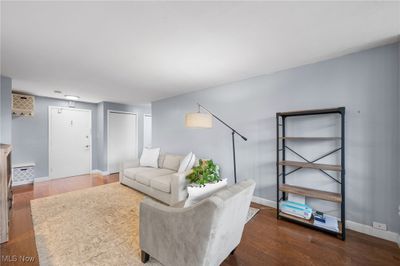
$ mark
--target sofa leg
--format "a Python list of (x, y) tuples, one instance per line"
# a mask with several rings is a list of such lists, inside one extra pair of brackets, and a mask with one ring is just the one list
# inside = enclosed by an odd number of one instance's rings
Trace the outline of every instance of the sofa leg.
[(236, 249), (236, 248), (232, 250), (230, 254), (231, 255), (233, 255), (235, 253)]
[(141, 251), (141, 259), (142, 263), (145, 263), (149, 261), (150, 255), (144, 251), (142, 249)]

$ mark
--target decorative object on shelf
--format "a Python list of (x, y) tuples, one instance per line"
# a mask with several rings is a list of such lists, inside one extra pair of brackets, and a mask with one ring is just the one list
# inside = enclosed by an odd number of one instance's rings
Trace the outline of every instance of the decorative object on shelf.
[[(277, 133), (277, 160), (276, 164), (277, 178), (277, 202), (279, 202), (277, 212), (277, 218), (283, 218), (303, 225), (339, 236), (344, 241), (346, 236), (345, 227), (345, 107), (322, 109), (276, 113)], [(341, 137), (299, 137), (286, 135), (286, 118), (291, 117), (302, 117), (320, 115), (327, 115), (330, 114), (336, 114), (340, 116), (340, 127)], [(340, 220), (335, 217), (326, 215), (319, 212), (311, 216), (310, 219), (297, 215), (297, 210), (293, 212), (293, 206), (287, 206), (288, 199), (290, 194), (295, 194), (318, 199), (334, 202), (340, 204)], [(333, 192), (320, 190), (303, 186), (295, 186), (286, 183), (286, 177), (291, 174), (303, 168), (316, 169), (340, 185), (340, 192)], [(341, 143), (339, 147), (312, 160), (307, 159), (287, 144), (287, 142), (304, 141), (310, 142), (321, 141), (333, 141)], [(340, 164), (322, 164), (316, 162), (322, 159), (340, 151)], [(286, 160), (286, 152), (290, 152), (301, 159), (303, 161), (294, 161)], [(340, 173), (340, 178), (332, 176), (327, 170)], [(293, 168), (288, 171), (289, 167)]]
[(314, 220), (319, 222), (324, 223), (326, 222), (326, 219), (323, 212), (318, 211), (314, 211), (316, 212), (313, 212), (314, 218)]
[[(198, 108), (198, 112), (194, 113), (187, 113), (185, 119), (185, 126), (191, 128), (212, 128), (212, 116), (216, 119), (231, 130), (232, 141), (233, 149), (233, 156), (234, 176), (234, 180), (237, 184), (236, 167), (235, 144), (235, 134), (239, 135), (244, 141), (247, 141), (247, 138), (243, 136), (221, 119), (206, 108), (198, 103), (197, 102)], [(200, 112), (200, 108), (204, 109), (207, 113), (202, 113)]]

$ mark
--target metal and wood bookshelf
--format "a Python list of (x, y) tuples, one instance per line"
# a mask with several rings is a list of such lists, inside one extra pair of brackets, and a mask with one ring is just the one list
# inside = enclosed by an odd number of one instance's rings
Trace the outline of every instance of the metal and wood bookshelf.
[[(344, 240), (346, 236), (345, 227), (345, 107), (311, 110), (284, 112), (276, 113), (277, 135), (277, 161), (276, 165), (277, 177), (277, 218), (288, 220), (322, 231), (333, 234)], [(309, 220), (304, 219), (284, 213), (280, 211), (279, 203), (283, 200), (287, 199), (288, 193), (291, 193), (304, 196), (338, 203), (340, 206), (340, 220), (338, 220), (339, 232), (315, 226), (313, 217)], [(330, 114), (336, 114), (340, 116), (340, 127), (341, 137), (327, 137), (305, 137), (287, 136), (287, 123), (286, 119), (289, 117), (324, 115)], [(291, 174), (303, 168), (315, 169), (319, 171), (336, 182), (340, 184), (340, 191), (336, 193), (310, 188), (306, 186), (295, 186), (286, 183), (286, 177)], [(313, 160), (309, 160), (287, 145), (287, 141), (308, 141), (312, 142), (329, 141), (335, 141), (341, 144), (340, 146), (331, 151), (320, 156)], [(340, 151), (340, 164), (322, 164), (317, 162), (320, 160)], [(286, 160), (288, 151), (302, 160), (296, 161)], [(333, 177), (328, 171), (340, 172), (340, 179)]]

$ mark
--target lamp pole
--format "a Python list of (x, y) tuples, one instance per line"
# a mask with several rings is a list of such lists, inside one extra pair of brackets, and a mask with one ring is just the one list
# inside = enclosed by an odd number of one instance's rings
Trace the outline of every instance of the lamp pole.
[(235, 185), (237, 182), (236, 168), (235, 141), (235, 134), (239, 135), (244, 141), (247, 141), (247, 138), (242, 135), (225, 122), (209, 110), (203, 106), (201, 104), (197, 103), (200, 111), (200, 108), (204, 109), (207, 112), (213, 117), (221, 123), (227, 127), (232, 131), (231, 135), (232, 135), (233, 156), (234, 177)]

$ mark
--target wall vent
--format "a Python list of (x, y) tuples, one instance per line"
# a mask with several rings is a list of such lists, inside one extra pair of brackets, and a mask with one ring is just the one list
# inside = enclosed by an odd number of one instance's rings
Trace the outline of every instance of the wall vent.
[(15, 116), (34, 116), (35, 98), (34, 96), (18, 94), (12, 94), (13, 98), (12, 103), (12, 114)]

